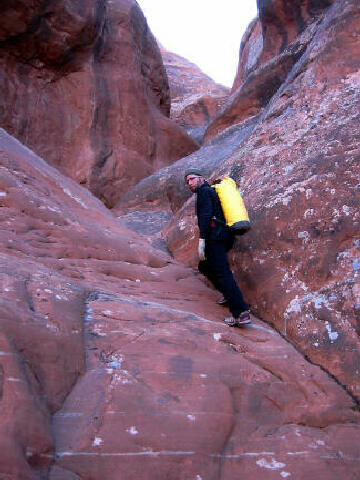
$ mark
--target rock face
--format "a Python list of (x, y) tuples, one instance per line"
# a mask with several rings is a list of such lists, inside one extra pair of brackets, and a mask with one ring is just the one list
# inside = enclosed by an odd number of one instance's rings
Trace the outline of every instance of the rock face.
[(169, 81), (171, 101), (171, 118), (182, 127), (199, 143), (201, 143), (203, 135), (210, 120), (224, 103), (229, 94), (229, 88), (216, 83), (209, 77), (202, 72), (198, 67), (182, 57), (168, 51), (162, 47), (160, 47), (164, 65)]
[(258, 16), (251, 22), (242, 38), (239, 54), (239, 61), (237, 73), (231, 90), (232, 93), (242, 86), (248, 76), (258, 65), (260, 57), (263, 51), (263, 36), (262, 25)]
[[(176, 214), (164, 232), (168, 247), (179, 260), (195, 265), (197, 233), (194, 216), (194, 201), (184, 190), (182, 174), (187, 166), (200, 166), (211, 179), (226, 174), (233, 177), (241, 189), (254, 227), (245, 237), (239, 239), (231, 256), (232, 266), (252, 308), (259, 316), (273, 325), (311, 360), (332, 374), (355, 398), (360, 399), (359, 370), (360, 349), (359, 336), (359, 312), (360, 304), (359, 271), (360, 246), (359, 191), (357, 174), (359, 142), (358, 130), (359, 120), (359, 11), (356, 1), (338, 0), (328, 7), (324, 2), (322, 14), (317, 10), (312, 22), (308, 17), (297, 38), (288, 34), (290, 45), (284, 48), (274, 38), (274, 56), (268, 61), (269, 53), (259, 56), (259, 62), (229, 99), (228, 105), (208, 129), (215, 135), (199, 151), (146, 179), (128, 192), (119, 208), (140, 208), (145, 202), (165, 211), (170, 210)], [(282, 25), (283, 11), (272, 10), (272, 23)], [(246, 39), (256, 38), (259, 22), (255, 21)], [(278, 2), (260, 2), (260, 12), (267, 12), (266, 7)], [(283, 24), (283, 30), (292, 32), (294, 25)], [(266, 81), (275, 87), (265, 92)], [(259, 98), (261, 92), (267, 93), (260, 105)], [(252, 51), (244, 42), (243, 51)], [(311, 2), (305, 11), (313, 12)], [(268, 45), (264, 35), (264, 45)]]
[(162, 479), (173, 480), (194, 478), (231, 480), (245, 474), (252, 478), (286, 478), (309, 479), (315, 472), (319, 479), (355, 478), (358, 473), (359, 414), (350, 395), (320, 368), (310, 363), (279, 334), (255, 318), (252, 327), (238, 331), (222, 324), (223, 309), (215, 304), (217, 296), (194, 273), (149, 244), (144, 238), (123, 227), (105, 207), (85, 189), (62, 175), (13, 138), (0, 130), (1, 263), (0, 405), (3, 417), (0, 427), (1, 450), (0, 471), (4, 478), (27, 480), (103, 480)]
[(292, 69), (309, 45), (327, 7), (332, 4), (333, 0), (325, 0), (321, 1), (313, 0), (296, 0), (290, 3), (280, 0), (258, 1), (259, 17), (251, 23), (241, 42), (239, 66), (232, 90), (232, 94), (210, 124), (205, 134), (205, 139), (209, 139), (228, 127), (241, 122), (247, 118), (258, 114), (268, 105), (269, 101), (280, 87)]
[(193, 154), (176, 162), (172, 165), (159, 170), (149, 177), (144, 179), (132, 188), (124, 195), (113, 209), (114, 213), (126, 212), (139, 209), (149, 211), (157, 209), (174, 213), (183, 205), (184, 201), (190, 197), (190, 193), (184, 183), (183, 173), (190, 166), (199, 168), (203, 171), (205, 176), (210, 176), (211, 172), (221, 167), (222, 163), (238, 149), (238, 144), (242, 142), (250, 133), (256, 124), (252, 120), (249, 122), (244, 122), (241, 128), (225, 132), (204, 145), (197, 151)]
[(170, 110), (169, 88), (159, 49), (136, 0), (119, 0), (108, 2), (93, 0), (82, 0), (75, 3), (67, 0), (43, 2), (34, 0), (29, 2), (3, 2), (0, 8), (2, 19), (0, 34), (1, 74), (5, 80), (1, 88), (0, 125), (67, 175), (86, 186), (109, 207), (132, 185), (156, 170), (194, 151), (198, 146), (183, 130), (168, 118)]

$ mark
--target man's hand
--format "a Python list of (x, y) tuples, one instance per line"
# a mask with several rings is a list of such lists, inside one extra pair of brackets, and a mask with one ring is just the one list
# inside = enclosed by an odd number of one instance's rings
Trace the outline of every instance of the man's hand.
[(200, 238), (199, 240), (198, 249), (198, 253), (199, 259), (200, 261), (204, 261), (206, 259), (205, 254), (205, 239)]

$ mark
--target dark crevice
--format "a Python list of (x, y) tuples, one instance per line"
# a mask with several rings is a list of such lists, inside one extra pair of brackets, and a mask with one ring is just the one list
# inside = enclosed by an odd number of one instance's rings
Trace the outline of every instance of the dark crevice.
[(0, 401), (1, 401), (3, 394), (4, 375), (4, 369), (1, 363), (0, 365)]
[[(70, 396), (78, 382), (82, 379), (87, 370), (87, 356), (86, 341), (85, 334), (86, 336), (85, 327), (87, 318), (88, 310), (88, 302), (96, 300), (100, 295), (96, 292), (91, 292), (87, 291), (89, 292), (85, 292), (85, 296), (83, 304), (82, 315), (82, 333), (83, 337), (82, 341), (83, 349), (83, 356), (85, 368), (83, 373), (79, 372), (78, 376), (74, 380), (73, 384), (70, 386), (68, 391), (61, 405), (56, 411), (52, 412), (53, 416), (58, 412), (63, 408), (69, 396)], [(53, 460), (49, 468), (49, 473), (53, 467), (57, 465), (56, 463), (57, 457), (55, 450)], [(56, 436), (54, 430), (53, 417), (52, 418), (51, 425), (52, 435), (54, 439), (54, 445), (56, 444), (55, 440)]]
[[(98, 10), (97, 14), (98, 22), (102, 22), (101, 30), (98, 39), (93, 48), (94, 65), (95, 99), (95, 105), (90, 132), (90, 137), (92, 148), (95, 153), (95, 163), (88, 182), (89, 188), (95, 195), (99, 196), (99, 185), (105, 182), (100, 180), (102, 170), (110, 157), (113, 155), (113, 147), (109, 140), (110, 136), (109, 133), (111, 129), (109, 125), (110, 117), (109, 113), (111, 108), (111, 94), (106, 75), (104, 73), (103, 58), (107, 52), (110, 35), (110, 26), (106, 14), (106, 5), (102, 0), (98, 5)], [(106, 198), (102, 201), (106, 204)]]
[(26, 279), (25, 282), (25, 292), (26, 298), (30, 311), (35, 312), (35, 309), (33, 299), (28, 287), (31, 281), (30, 279)]
[(259, 361), (258, 361), (252, 357), (250, 358), (246, 355), (244, 355), (244, 358), (248, 359), (247, 360), (261, 368), (263, 370), (267, 372), (279, 380), (279, 381), (284, 382), (284, 380), (280, 375), (276, 373), (269, 367), (267, 367), (264, 365)]
[(323, 11), (332, 5), (333, 1), (334, 0), (309, 0), (307, 6), (307, 12), (311, 17), (315, 17), (323, 13)]
[(232, 437), (236, 424), (235, 418), (239, 413), (237, 406), (236, 400), (234, 394), (234, 388), (228, 387), (232, 399), (233, 409), (233, 413), (231, 426), (225, 439), (220, 454), (218, 470), (218, 479), (221, 480), (222, 478), (222, 470), (224, 466), (225, 460), (225, 455)]

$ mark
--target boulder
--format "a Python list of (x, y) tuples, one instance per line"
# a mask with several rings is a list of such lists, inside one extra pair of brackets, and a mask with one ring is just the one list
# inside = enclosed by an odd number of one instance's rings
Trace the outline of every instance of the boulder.
[(110, 208), (129, 187), (156, 170), (194, 151), (198, 147), (184, 130), (169, 119), (170, 105), (169, 88), (159, 49), (136, 0), (118, 0), (111, 2), (98, 2), (94, 0), (82, 0), (78, 2), (52, 0), (45, 3), (33, 0), (32, 2), (4, 2), (0, 8), (3, 19), (0, 32), (1, 71), (5, 81), (2, 87), (0, 115), (0, 125), (64, 173), (89, 189)]

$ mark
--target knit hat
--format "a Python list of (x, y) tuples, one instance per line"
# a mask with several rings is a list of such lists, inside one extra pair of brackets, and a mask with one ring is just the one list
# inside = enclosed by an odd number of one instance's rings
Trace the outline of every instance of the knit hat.
[(193, 167), (194, 168), (189, 168), (185, 171), (184, 176), (185, 179), (187, 176), (192, 174), (195, 175), (202, 177), (204, 176), (202, 171), (198, 169)]

